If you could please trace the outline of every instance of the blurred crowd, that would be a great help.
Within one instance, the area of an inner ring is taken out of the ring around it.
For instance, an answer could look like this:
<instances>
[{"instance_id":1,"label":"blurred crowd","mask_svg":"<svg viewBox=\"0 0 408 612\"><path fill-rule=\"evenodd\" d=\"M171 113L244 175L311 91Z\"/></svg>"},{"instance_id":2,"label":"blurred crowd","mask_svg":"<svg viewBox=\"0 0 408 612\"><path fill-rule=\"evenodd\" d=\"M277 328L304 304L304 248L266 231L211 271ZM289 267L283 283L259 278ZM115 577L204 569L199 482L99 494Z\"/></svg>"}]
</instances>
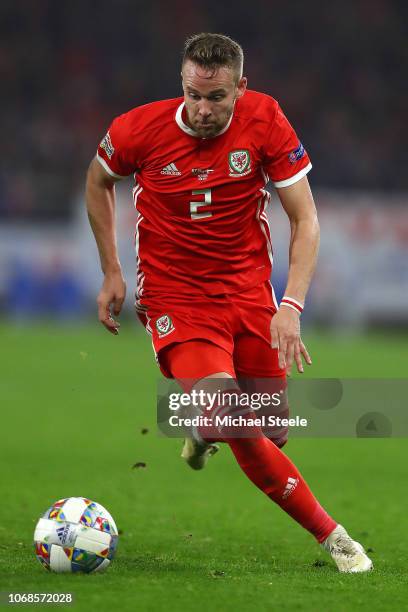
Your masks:
<instances>
[{"instance_id":1,"label":"blurred crowd","mask_svg":"<svg viewBox=\"0 0 408 612\"><path fill-rule=\"evenodd\" d=\"M406 110L408 106L408 86L407 3L388 0L358 0L343 3L247 1L197 3L186 0L142 2L138 0L69 0L2 0L0 4L0 76L2 87L0 118L3 150L0 178L0 218L11 220L62 220L70 217L74 196L83 186L86 169L112 118L136 105L181 94L179 71L181 50L186 36L199 31L217 31L229 34L243 45L246 56L245 70L251 88L269 93L278 99L308 149L314 163L313 184L320 186L398 191L408 188L408 173L404 171L408 161Z\"/></svg>"},{"instance_id":2,"label":"blurred crowd","mask_svg":"<svg viewBox=\"0 0 408 612\"><path fill-rule=\"evenodd\" d=\"M349 331L385 325L406 327L408 320L407 300L408 276L408 215L404 196L360 191L356 192L341 192L337 190L315 189L315 196L320 205L321 243L318 265L307 299L307 308L302 316L303 324L317 324ZM96 313L95 300L101 286L102 276L96 245L91 234L81 198L78 198L72 223L36 224L0 224L0 317L5 316L12 322L28 323L34 320L69 322L81 320ZM128 286L128 294L123 314L134 317L133 298L136 282L136 266L134 247L134 229L136 213L130 202L128 185L121 183L117 189L117 230L119 257ZM272 280L278 302L283 295L287 280L290 229L287 218L274 193L268 214L273 240L274 259Z\"/></svg>"}]
</instances>

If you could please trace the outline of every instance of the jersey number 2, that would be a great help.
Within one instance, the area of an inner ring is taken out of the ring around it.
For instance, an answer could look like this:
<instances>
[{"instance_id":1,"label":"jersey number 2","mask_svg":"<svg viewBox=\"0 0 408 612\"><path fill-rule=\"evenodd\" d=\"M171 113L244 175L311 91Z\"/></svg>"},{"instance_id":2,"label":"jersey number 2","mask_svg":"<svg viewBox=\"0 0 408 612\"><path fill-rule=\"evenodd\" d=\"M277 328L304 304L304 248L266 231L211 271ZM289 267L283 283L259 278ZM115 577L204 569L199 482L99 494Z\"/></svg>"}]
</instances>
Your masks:
<instances>
[{"instance_id":1,"label":"jersey number 2","mask_svg":"<svg viewBox=\"0 0 408 612\"><path fill-rule=\"evenodd\" d=\"M190 202L190 208L191 218L192 220L207 218L212 216L212 212L198 212L198 209L203 206L206 206L212 203L211 189L204 189L202 190L193 190L191 195L204 195L204 201L200 201L198 202L194 201Z\"/></svg>"}]
</instances>

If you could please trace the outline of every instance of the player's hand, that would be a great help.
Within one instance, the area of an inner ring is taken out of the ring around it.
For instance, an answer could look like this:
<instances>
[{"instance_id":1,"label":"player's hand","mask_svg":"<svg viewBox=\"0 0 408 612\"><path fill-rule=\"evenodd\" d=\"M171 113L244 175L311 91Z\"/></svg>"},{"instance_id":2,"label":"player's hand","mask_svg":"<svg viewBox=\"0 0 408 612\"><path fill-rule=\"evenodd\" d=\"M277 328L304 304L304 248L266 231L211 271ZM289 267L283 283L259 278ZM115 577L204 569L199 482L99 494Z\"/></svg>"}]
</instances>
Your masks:
<instances>
[{"instance_id":1,"label":"player's hand","mask_svg":"<svg viewBox=\"0 0 408 612\"><path fill-rule=\"evenodd\" d=\"M111 334L117 335L119 332L120 323L113 319L112 315L117 316L120 314L126 294L126 285L121 270L116 270L118 271L106 273L102 287L97 299L99 320Z\"/></svg>"},{"instance_id":2,"label":"player's hand","mask_svg":"<svg viewBox=\"0 0 408 612\"><path fill-rule=\"evenodd\" d=\"M304 373L302 357L309 366L313 363L306 348L301 339L300 330L300 317L298 313L289 308L282 306L273 317L271 323L271 345L273 349L278 349L279 367L286 370L287 374L290 375L293 362L295 362L299 373Z\"/></svg>"}]
</instances>

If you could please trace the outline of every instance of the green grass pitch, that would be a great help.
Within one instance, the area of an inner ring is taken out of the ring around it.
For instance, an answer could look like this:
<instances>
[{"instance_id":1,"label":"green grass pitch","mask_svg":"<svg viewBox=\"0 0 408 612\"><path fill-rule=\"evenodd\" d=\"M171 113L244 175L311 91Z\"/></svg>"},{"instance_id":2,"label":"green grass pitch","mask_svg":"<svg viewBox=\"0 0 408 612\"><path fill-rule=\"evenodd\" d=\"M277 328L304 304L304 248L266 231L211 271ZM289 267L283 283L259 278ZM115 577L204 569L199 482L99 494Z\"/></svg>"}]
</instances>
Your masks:
<instances>
[{"instance_id":1,"label":"green grass pitch","mask_svg":"<svg viewBox=\"0 0 408 612\"><path fill-rule=\"evenodd\" d=\"M338 611L406 609L406 551L404 531L407 504L405 440L399 439L291 439L285 451L296 462L321 502L354 536L370 549L376 570L368 575L341 575L313 539L247 481L225 446L200 474L189 470L179 457L182 441L158 437L155 426L155 387L158 375L148 338L134 325L125 324L119 337L109 336L96 322L73 329L45 326L18 328L2 326L1 422L0 591L49 592L74 592L76 610L208 611L311 610ZM90 497L108 507L122 531L117 556L106 575L59 575L46 573L35 558L31 543L36 518L56 499L76 495ZM336 338L311 332L305 336L315 364L306 376L339 377L405 377L407 361L406 337L378 335ZM146 462L146 468L131 469L136 462Z\"/></svg>"}]
</instances>

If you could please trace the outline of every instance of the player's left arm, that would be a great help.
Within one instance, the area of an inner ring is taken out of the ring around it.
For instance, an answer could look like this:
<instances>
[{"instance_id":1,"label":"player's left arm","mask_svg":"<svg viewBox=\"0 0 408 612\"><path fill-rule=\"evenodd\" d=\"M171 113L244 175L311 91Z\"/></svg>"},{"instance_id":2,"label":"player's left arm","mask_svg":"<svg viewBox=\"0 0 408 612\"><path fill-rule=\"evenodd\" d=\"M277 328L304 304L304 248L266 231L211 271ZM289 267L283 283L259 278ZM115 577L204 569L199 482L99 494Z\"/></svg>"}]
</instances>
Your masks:
<instances>
[{"instance_id":1,"label":"player's left arm","mask_svg":"<svg viewBox=\"0 0 408 612\"><path fill-rule=\"evenodd\" d=\"M289 249L289 265L288 278L285 295L290 297L303 304L315 269L319 246L320 232L316 209L307 177L305 176L295 183L287 187L277 188L278 195L290 222L291 233ZM311 359L306 348L301 339L300 326L300 314L295 310L286 306L281 306L273 318L271 324L272 348L278 348L279 354L279 365L290 373L291 368L294 360L299 372L303 372L302 356L307 364L311 365Z\"/></svg>"}]
</instances>

